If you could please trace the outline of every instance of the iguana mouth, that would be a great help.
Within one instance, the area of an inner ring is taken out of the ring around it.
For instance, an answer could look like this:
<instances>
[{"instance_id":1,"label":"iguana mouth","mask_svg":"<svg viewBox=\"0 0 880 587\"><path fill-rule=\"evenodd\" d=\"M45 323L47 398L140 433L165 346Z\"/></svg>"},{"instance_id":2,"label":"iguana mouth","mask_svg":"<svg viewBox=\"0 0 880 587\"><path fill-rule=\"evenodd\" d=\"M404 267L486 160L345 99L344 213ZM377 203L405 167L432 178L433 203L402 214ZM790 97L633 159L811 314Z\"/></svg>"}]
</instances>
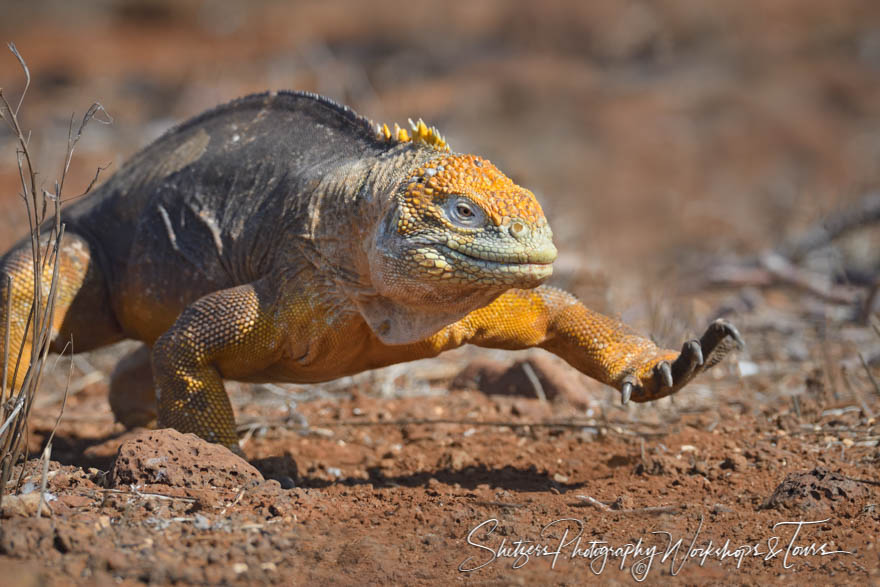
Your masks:
<instances>
[{"instance_id":1,"label":"iguana mouth","mask_svg":"<svg viewBox=\"0 0 880 587\"><path fill-rule=\"evenodd\" d=\"M556 255L555 249L551 251L544 251L538 254L529 256L523 254L513 255L506 255L499 253L493 253L480 256L470 251L466 252L459 249L453 249L444 245L437 246L446 257L495 271L522 273L544 272L551 267Z\"/></svg>"},{"instance_id":2,"label":"iguana mouth","mask_svg":"<svg viewBox=\"0 0 880 587\"><path fill-rule=\"evenodd\" d=\"M471 246L462 243L451 237L445 242L435 243L447 256L464 260L478 261L482 263L489 263L501 266L506 265L548 265L553 263L557 256L557 249L548 238L542 243L538 242L534 244L539 246L529 246L516 250L506 252L492 249L487 247Z\"/></svg>"}]
</instances>

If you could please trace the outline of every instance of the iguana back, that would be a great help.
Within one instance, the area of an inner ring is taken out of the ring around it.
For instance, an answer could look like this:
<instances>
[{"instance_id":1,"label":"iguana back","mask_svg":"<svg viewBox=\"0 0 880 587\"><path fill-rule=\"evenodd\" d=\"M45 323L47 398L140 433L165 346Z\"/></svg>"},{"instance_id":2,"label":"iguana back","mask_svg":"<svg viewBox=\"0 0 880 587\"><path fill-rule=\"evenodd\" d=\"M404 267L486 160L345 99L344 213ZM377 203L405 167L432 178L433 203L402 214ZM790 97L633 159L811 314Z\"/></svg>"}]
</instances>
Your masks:
<instances>
[{"instance_id":1,"label":"iguana back","mask_svg":"<svg viewBox=\"0 0 880 587\"><path fill-rule=\"evenodd\" d=\"M307 232L309 199L323 176L348 162L361 162L388 150L389 145L378 141L369 121L327 99L307 93L275 92L249 96L215 108L174 128L132 158L89 197L70 207L64 215L70 229L83 235L93 245L111 292L144 283L139 274L131 286L124 281L134 277L129 269L148 260L162 263L172 279L179 280L181 270L194 281L207 280L198 295L212 287L248 282L267 268L272 250L281 245L280 240Z\"/></svg>"}]
</instances>

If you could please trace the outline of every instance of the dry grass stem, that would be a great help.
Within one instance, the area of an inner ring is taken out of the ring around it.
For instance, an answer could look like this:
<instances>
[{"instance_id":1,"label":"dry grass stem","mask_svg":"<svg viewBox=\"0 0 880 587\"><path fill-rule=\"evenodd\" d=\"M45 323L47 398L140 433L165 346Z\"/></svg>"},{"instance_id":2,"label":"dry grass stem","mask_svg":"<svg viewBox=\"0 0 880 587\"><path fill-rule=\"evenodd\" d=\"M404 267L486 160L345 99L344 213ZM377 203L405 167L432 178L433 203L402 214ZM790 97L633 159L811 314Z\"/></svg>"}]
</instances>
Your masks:
<instances>
[{"instance_id":1,"label":"dry grass stem","mask_svg":"<svg viewBox=\"0 0 880 587\"><path fill-rule=\"evenodd\" d=\"M54 183L54 193L39 187L30 147L30 133L23 130L18 117L31 83L30 70L15 45L10 43L9 49L17 60L25 76L25 86L14 108L0 88L0 118L5 122L17 144L16 157L22 198L28 219L33 276L31 303L13 368L11 370L11 334L12 288L17 285L11 275L6 275L3 285L6 292L3 336L2 393L0 399L0 487L0 504L7 490L13 467L26 456L27 421L46 363L50 348L55 307L57 297L61 246L65 228L61 221L62 192L76 146L86 126L104 107L96 103L90 107L75 131L72 119L68 134L67 149L59 180ZM46 484L52 434L43 452L43 490ZM63 412L69 387L69 378L56 428ZM24 340L30 342L30 353L26 357ZM94 185L100 172L100 167L87 191Z\"/></svg>"},{"instance_id":2,"label":"dry grass stem","mask_svg":"<svg viewBox=\"0 0 880 587\"><path fill-rule=\"evenodd\" d=\"M547 403L547 398L544 389L533 368L528 362L524 362L522 365L523 370L534 390L537 398L543 403Z\"/></svg>"},{"instance_id":3,"label":"dry grass stem","mask_svg":"<svg viewBox=\"0 0 880 587\"><path fill-rule=\"evenodd\" d=\"M880 192L869 192L861 197L853 204L826 216L796 239L785 244L781 248L782 255L797 261L806 256L809 252L826 245L846 233L873 223L880 221Z\"/></svg>"},{"instance_id":4,"label":"dry grass stem","mask_svg":"<svg viewBox=\"0 0 880 587\"><path fill-rule=\"evenodd\" d=\"M877 379L873 374L870 368L869 362L865 357L863 353L859 352L858 355L867 375L873 386L878 395L880 395L880 383Z\"/></svg>"},{"instance_id":5,"label":"dry grass stem","mask_svg":"<svg viewBox=\"0 0 880 587\"><path fill-rule=\"evenodd\" d=\"M594 498L588 495L577 495L576 497L604 512L622 514L672 514L680 512L681 508L677 506L648 506L640 508L628 508L616 509L609 506L605 503Z\"/></svg>"}]
</instances>

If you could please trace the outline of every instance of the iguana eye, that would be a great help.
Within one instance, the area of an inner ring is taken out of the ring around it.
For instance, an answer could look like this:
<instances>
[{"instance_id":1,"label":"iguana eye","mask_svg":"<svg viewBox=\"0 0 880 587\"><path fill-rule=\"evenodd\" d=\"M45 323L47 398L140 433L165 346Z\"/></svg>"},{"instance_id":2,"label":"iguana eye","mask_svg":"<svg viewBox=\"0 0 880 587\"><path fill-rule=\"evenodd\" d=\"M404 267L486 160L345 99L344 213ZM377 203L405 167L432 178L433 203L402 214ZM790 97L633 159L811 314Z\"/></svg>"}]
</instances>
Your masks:
<instances>
[{"instance_id":1,"label":"iguana eye","mask_svg":"<svg viewBox=\"0 0 880 587\"><path fill-rule=\"evenodd\" d=\"M450 221L457 225L467 228L475 228L481 226L485 220L485 213L475 203L464 197L457 197L449 199L445 207L445 212Z\"/></svg>"}]
</instances>

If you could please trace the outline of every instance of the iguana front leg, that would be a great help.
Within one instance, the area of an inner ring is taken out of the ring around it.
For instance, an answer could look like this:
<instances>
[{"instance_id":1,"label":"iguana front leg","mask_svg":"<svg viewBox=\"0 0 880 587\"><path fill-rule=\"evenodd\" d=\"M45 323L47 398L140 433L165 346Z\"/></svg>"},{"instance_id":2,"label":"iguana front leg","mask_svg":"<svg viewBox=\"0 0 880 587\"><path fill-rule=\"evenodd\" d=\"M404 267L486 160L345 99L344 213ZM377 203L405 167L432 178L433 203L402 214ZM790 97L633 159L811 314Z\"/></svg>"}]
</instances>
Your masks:
<instances>
[{"instance_id":1,"label":"iguana front leg","mask_svg":"<svg viewBox=\"0 0 880 587\"><path fill-rule=\"evenodd\" d=\"M181 432L192 432L207 440L222 444L240 454L232 406L223 385L223 377L234 378L253 373L278 359L282 331L275 310L275 296L266 284L257 282L211 293L201 298L186 308L171 328L155 342L152 352L152 363L158 403L158 423L160 427L172 427Z\"/></svg>"},{"instance_id":2,"label":"iguana front leg","mask_svg":"<svg viewBox=\"0 0 880 587\"><path fill-rule=\"evenodd\" d=\"M589 310L572 295L552 287L542 286L534 289L508 291L486 307L476 310L459 322L435 335L438 343L450 346L464 342L493 348L518 349L538 346L556 354L582 372L621 391L623 404L630 401L643 402L661 398L676 392L700 373L719 362L730 351L743 346L742 338L732 325L722 320L712 323L701 338L684 343L681 352L660 348L621 322Z\"/></svg>"}]
</instances>

